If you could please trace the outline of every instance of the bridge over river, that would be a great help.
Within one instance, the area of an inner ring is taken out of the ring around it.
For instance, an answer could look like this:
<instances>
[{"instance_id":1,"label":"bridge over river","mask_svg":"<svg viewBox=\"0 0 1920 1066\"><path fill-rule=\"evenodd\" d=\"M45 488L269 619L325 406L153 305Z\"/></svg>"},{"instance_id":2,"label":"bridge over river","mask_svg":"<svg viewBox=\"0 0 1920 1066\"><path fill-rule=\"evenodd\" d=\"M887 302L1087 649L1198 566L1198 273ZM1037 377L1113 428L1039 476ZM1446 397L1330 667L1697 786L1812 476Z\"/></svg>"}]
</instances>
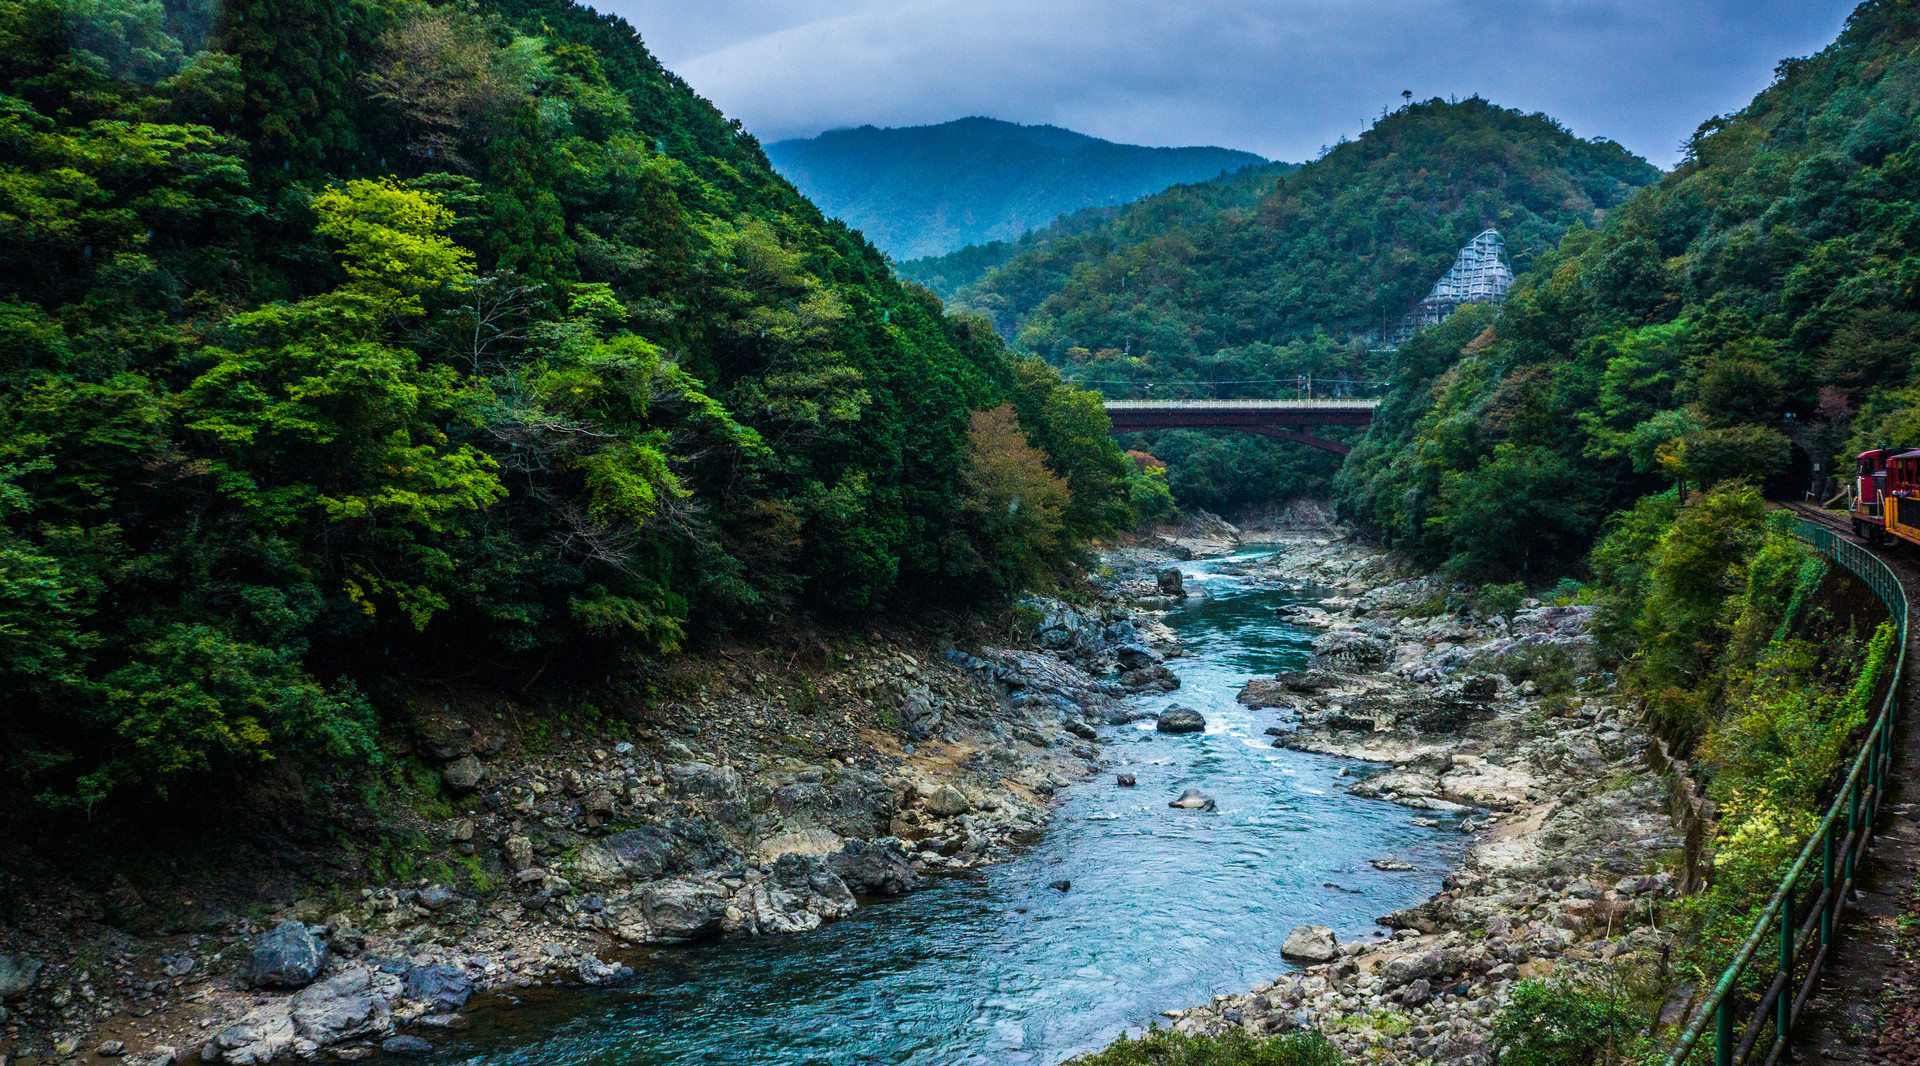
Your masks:
<instances>
[{"instance_id":1,"label":"bridge over river","mask_svg":"<svg viewBox=\"0 0 1920 1066\"><path fill-rule=\"evenodd\" d=\"M1314 436L1310 430L1323 426L1368 426L1380 401L1371 399L1211 400L1123 400L1104 403L1115 433L1182 428L1231 430L1283 439L1343 455L1350 451L1350 445Z\"/></svg>"}]
</instances>

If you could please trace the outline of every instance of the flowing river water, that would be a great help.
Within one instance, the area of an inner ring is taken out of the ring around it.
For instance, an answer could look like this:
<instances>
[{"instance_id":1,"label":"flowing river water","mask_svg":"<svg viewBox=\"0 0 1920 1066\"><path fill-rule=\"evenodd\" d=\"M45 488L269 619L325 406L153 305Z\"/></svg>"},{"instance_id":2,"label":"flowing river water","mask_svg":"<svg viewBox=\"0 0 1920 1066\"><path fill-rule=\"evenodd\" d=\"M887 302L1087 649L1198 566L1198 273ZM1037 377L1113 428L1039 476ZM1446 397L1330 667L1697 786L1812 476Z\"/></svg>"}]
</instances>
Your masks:
<instances>
[{"instance_id":1,"label":"flowing river water","mask_svg":"<svg viewBox=\"0 0 1920 1066\"><path fill-rule=\"evenodd\" d=\"M1234 573L1251 553L1183 566L1206 594L1166 617L1191 654L1169 662L1184 684L1148 707L1177 702L1200 710L1209 721L1205 734L1162 736L1149 721L1106 729L1106 769L1062 791L1055 819L1039 840L1009 861L952 877L803 935L743 939L656 951L634 961L636 981L613 990L531 990L517 1006L479 1004L470 1029L446 1034L433 1059L482 1066L762 1066L942 1066L1055 1063L1143 1027L1163 1009L1203 1002L1218 992L1245 990L1289 968L1278 952L1288 929L1301 924L1331 925L1343 940L1374 933L1376 916L1427 899L1460 846L1457 832L1414 825L1414 810L1348 796L1336 786L1343 760L1274 748L1265 732L1280 712L1248 710L1234 701L1246 679L1303 665L1313 634L1285 623L1271 608L1315 597L1261 586ZM1196 786L1219 801L1212 812L1169 809L1167 801ZM1414 872L1378 872L1368 860L1389 856L1413 862ZM1134 773L1138 787L1118 787L1117 771Z\"/></svg>"}]
</instances>

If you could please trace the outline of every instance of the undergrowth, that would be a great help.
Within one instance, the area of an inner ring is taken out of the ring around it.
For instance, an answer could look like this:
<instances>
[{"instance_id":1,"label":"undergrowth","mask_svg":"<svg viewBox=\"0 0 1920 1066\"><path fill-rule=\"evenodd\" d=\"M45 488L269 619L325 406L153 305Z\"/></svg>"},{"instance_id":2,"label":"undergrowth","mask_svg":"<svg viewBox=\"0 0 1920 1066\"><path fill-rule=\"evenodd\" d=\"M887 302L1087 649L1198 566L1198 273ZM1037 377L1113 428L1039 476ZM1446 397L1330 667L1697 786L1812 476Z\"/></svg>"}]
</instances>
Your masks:
<instances>
[{"instance_id":1,"label":"undergrowth","mask_svg":"<svg viewBox=\"0 0 1920 1066\"><path fill-rule=\"evenodd\" d=\"M1152 1028L1135 1040L1124 1036L1102 1051L1070 1060L1070 1066L1339 1066L1342 1061L1337 1049L1319 1032L1301 1031L1267 1039L1256 1039L1237 1029L1219 1037L1193 1036Z\"/></svg>"}]
</instances>

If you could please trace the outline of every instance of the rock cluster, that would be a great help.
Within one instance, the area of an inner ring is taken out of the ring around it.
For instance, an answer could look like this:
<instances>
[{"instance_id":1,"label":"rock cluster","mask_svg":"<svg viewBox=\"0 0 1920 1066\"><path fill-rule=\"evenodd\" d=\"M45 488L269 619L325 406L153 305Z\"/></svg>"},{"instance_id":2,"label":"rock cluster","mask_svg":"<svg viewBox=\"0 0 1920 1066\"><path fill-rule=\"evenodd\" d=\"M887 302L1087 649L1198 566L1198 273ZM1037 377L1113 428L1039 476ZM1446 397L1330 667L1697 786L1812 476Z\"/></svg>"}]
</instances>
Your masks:
<instances>
[{"instance_id":1,"label":"rock cluster","mask_svg":"<svg viewBox=\"0 0 1920 1066\"><path fill-rule=\"evenodd\" d=\"M1306 968L1201 1006L1167 1011L1181 1032L1219 1034L1233 1027L1266 1036L1305 1026L1324 1031L1350 1060L1491 1064L1492 1023L1518 979L1578 975L1630 959L1658 967L1668 949L1663 912L1676 896L1674 875L1660 868L1683 842L1665 807L1665 786L1641 757L1648 741L1631 725L1608 676L1596 671L1587 609L1536 604L1506 625L1459 610L1430 614L1448 590L1435 578L1409 577L1394 560L1327 537L1295 537L1273 560L1248 566L1245 575L1283 585L1335 586L1342 594L1285 611L1288 622L1317 631L1311 668L1247 684L1240 702L1276 714L1277 744L1361 760L1346 778L1350 792L1420 810L1423 825L1455 825L1474 836L1465 860L1433 900L1381 918L1389 938L1338 943L1332 929L1305 925L1289 932L1281 952ZM1535 679L1544 664L1563 673L1545 694ZM1411 870L1411 864L1390 856L1373 860L1380 870Z\"/></svg>"}]
</instances>

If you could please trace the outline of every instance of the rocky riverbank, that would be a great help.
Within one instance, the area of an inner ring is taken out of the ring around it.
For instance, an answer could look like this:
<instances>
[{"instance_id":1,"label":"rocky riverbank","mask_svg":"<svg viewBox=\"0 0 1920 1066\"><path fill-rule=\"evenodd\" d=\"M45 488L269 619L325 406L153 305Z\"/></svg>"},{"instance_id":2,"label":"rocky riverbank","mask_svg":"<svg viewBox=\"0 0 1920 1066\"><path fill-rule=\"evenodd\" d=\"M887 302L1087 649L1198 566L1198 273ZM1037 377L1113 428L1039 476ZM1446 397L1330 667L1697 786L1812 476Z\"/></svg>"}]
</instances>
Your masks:
<instances>
[{"instance_id":1,"label":"rocky riverbank","mask_svg":"<svg viewBox=\"0 0 1920 1066\"><path fill-rule=\"evenodd\" d=\"M1379 918L1382 931L1343 942L1324 926L1273 931L1301 967L1240 993L1164 1013L1181 1033L1218 1035L1235 1026L1262 1037L1308 1026L1323 1031L1352 1062L1490 1063L1492 1022L1519 980L1664 970L1669 956L1663 913L1676 894L1682 835L1667 813L1667 785L1642 759L1648 741L1633 725L1610 676L1596 665L1587 608L1533 603L1507 623L1478 615L1442 580L1411 573L1390 557L1351 541L1329 525L1310 523L1240 535L1282 546L1274 556L1245 565L1245 577L1333 591L1319 606L1295 609L1288 620L1319 631L1310 669L1249 682L1240 701L1273 712L1275 744L1350 759L1351 792L1419 810L1426 823L1471 834L1465 859L1430 902ZM1147 573L1190 545L1166 544L1128 552L1124 563ZM1381 855L1374 864L1386 869L1411 868L1400 855Z\"/></svg>"},{"instance_id":2,"label":"rocky riverbank","mask_svg":"<svg viewBox=\"0 0 1920 1066\"><path fill-rule=\"evenodd\" d=\"M620 961L646 946L718 936L801 932L853 912L862 899L913 890L928 875L991 862L1043 827L1053 792L1100 763L1096 727L1137 718L1130 695L1171 691L1179 683L1162 664L1171 636L1133 607L1115 584L1096 578L1075 603L1033 598L993 625L975 619L941 637L910 627L714 652L655 672L643 698L537 706L495 691L440 690L413 698L406 725L388 736L392 792L362 805L342 804L325 836L235 842L220 871L170 876L125 865L107 885L90 889L80 877L32 876L33 856L9 855L0 951L0 1066L33 1066L105 1055L157 1066L191 1058L249 1066L291 1056L337 1060L425 1050L477 994L511 1006L518 991L540 985L617 983L632 973ZM1177 579L1149 576L1155 595L1182 596Z\"/></svg>"}]
</instances>

